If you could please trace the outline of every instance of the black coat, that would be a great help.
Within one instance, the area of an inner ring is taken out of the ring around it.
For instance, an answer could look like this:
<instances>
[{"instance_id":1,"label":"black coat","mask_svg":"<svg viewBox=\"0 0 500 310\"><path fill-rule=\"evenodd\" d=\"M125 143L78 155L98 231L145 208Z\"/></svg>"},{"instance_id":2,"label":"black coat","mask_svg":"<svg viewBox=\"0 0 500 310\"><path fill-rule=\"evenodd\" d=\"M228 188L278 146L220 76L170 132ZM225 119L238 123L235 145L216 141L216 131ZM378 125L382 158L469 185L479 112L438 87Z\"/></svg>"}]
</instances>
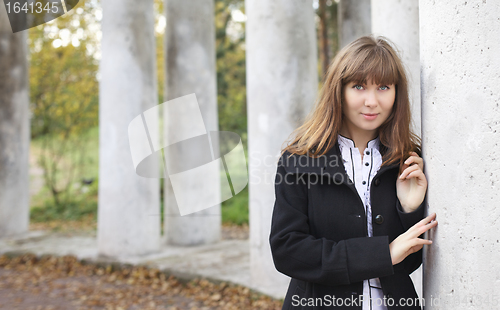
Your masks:
<instances>
[{"instance_id":1,"label":"black coat","mask_svg":"<svg viewBox=\"0 0 500 310\"><path fill-rule=\"evenodd\" d=\"M345 171L337 142L325 155L316 160L305 155L293 155L287 159L290 153L285 152L279 160L275 184L276 199L273 212L270 236L270 245L275 266L278 271L291 277L291 279L282 309L361 309L360 297L363 291L363 280L379 277L386 300L389 309L422 309L419 307L397 306L400 298L412 298L414 303L417 295L409 275L418 268L422 261L422 250L410 255L399 264L392 266L389 248L389 243L424 217L425 200L414 212L407 213L403 211L396 193L396 180L398 176L399 163L381 167L372 181L370 190L373 221L373 237L368 237L364 206L352 182ZM333 295L336 299L336 305L349 301L352 306L332 307ZM314 297L316 307L302 306L310 302ZM385 149L382 144L379 152L384 153ZM391 306L392 300L395 306Z\"/></svg>"}]
</instances>

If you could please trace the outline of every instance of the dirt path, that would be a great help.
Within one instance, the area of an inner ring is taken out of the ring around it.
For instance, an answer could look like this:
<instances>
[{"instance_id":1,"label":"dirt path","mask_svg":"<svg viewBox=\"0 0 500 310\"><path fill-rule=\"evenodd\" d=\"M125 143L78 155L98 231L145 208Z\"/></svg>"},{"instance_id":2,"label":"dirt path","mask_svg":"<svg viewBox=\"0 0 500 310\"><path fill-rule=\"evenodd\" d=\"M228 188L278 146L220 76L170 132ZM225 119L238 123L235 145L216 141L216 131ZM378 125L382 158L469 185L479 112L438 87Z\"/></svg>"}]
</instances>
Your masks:
<instances>
[{"instance_id":1,"label":"dirt path","mask_svg":"<svg viewBox=\"0 0 500 310\"><path fill-rule=\"evenodd\" d=\"M14 257L0 256L0 310L101 310L194 309L281 309L282 302L255 293L244 287L222 283L216 284L203 279L199 279L183 284L173 277L168 277L157 270L140 267L117 267L82 264L73 256L58 257L48 256L39 258L29 255ZM222 239L248 239L248 226L222 225Z\"/></svg>"},{"instance_id":2,"label":"dirt path","mask_svg":"<svg viewBox=\"0 0 500 310\"><path fill-rule=\"evenodd\" d=\"M101 267L93 265L83 265L72 256L58 257L45 256L39 259L32 254L12 258L0 256L0 310L36 310L111 309L115 310L182 309L281 309L281 302L255 293L244 287L224 283L216 284L203 279L198 279L183 284L173 277L167 277L157 270L140 267L124 268Z\"/></svg>"}]
</instances>

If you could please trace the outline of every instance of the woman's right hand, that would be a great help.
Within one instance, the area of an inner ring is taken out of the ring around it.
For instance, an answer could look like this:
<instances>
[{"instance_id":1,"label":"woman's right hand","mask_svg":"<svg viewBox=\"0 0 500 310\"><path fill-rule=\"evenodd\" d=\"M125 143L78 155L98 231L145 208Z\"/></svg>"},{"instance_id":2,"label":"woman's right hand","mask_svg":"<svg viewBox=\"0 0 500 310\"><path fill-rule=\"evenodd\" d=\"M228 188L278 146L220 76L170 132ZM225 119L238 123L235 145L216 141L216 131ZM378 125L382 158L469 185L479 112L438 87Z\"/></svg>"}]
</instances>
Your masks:
<instances>
[{"instance_id":1,"label":"woman's right hand","mask_svg":"<svg viewBox=\"0 0 500 310\"><path fill-rule=\"evenodd\" d=\"M433 241L419 238L417 237L432 228L436 227L438 223L435 219L436 217L436 213L432 213L432 214L423 219L410 228L404 233L400 235L390 243L389 247L390 249L390 253L393 265L397 264L404 260L407 256L418 251L422 248L424 244L430 245Z\"/></svg>"}]
</instances>

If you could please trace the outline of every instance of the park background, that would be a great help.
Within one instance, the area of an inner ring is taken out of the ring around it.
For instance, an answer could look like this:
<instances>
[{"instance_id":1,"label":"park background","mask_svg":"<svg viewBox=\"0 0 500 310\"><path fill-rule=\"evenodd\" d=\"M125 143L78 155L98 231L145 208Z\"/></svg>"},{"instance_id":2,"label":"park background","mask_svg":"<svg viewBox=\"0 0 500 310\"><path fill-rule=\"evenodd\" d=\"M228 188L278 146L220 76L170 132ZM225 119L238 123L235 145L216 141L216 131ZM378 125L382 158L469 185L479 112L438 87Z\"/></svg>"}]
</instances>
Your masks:
<instances>
[{"instance_id":1,"label":"park background","mask_svg":"<svg viewBox=\"0 0 500 310\"><path fill-rule=\"evenodd\" d=\"M29 93L30 144L29 155L29 202L30 208L29 231L44 232L60 236L95 236L97 229L99 174L99 63L101 59L101 27L102 13L101 0L82 0L70 11L54 20L27 30ZM245 41L245 4L243 0L214 0L217 101L219 130L236 132L241 138L247 151L247 111ZM0 310L12 307L53 307L57 309L67 307L67 301L55 299L50 301L35 297L41 292L22 281L31 281L53 287L52 281L66 275L60 268L74 269L77 274L80 268L88 268L82 273L94 276L110 273L108 268L98 265L81 265L74 256L52 256L41 259L32 253L24 254L12 250L0 261L0 265L8 269L19 269L26 273L3 274L2 297L6 298L0 304ZM321 0L312 2L316 16L318 51L317 78L320 85L327 65L338 49L337 18L338 1ZM248 239L249 222L248 185L242 192L221 204L222 232L224 239ZM165 26L164 1L154 0L154 26L156 46L157 96L158 104L164 102L165 84ZM131 304L144 304L142 299L133 295L127 300L124 288L114 301L87 290L80 296L88 296L81 303L85 306L103 306L119 309ZM263 308L279 308L280 300L267 298L242 287L234 290L236 308L246 307ZM209 306L223 307L219 299L211 298L220 288L203 280L195 279L184 289L189 296L195 294ZM31 265L51 273L49 282L39 278L48 275L25 272L25 265ZM24 279L15 285L18 291L9 297L5 289L11 284L9 278ZM170 306L196 308L190 300L180 300ZM164 202L163 178L159 190L162 215ZM128 271L125 267L125 272L136 273L148 284L142 275L149 272L142 269ZM202 294L192 287L192 283L210 294ZM177 278L166 278L164 284L171 280L176 285ZM152 307L147 302L144 307ZM231 308L231 302L225 306Z\"/></svg>"},{"instance_id":2,"label":"park background","mask_svg":"<svg viewBox=\"0 0 500 310\"><path fill-rule=\"evenodd\" d=\"M120 74L134 62L114 64L118 74L109 69L110 61L100 62L101 48L114 47L114 52L148 64L147 77L155 66L155 105L164 101L165 71L163 33L167 34L162 2L137 2L108 0L99 2L87 0L56 21L13 35L4 20L0 20L1 48L14 47L0 58L0 236L0 303L2 309L22 308L142 309L183 308L280 309L280 301L255 292L285 292L287 279L274 268L267 241L274 195L272 186L251 182L245 190L221 205L222 230L230 227L237 237L223 238L218 243L194 247L162 247L160 253L177 251L177 264L144 267L141 260L115 256L115 261L81 259L113 248L115 252L146 253L151 245L158 246L159 234L148 234L140 220L141 208L122 210L123 201L141 187L130 169L126 178L97 171L114 167L128 155L128 149L122 148L120 154L110 153L105 164L99 163L98 153L114 142L123 141L125 134L112 139L102 132L116 121L129 124L122 112L136 115L145 110L115 89L124 79ZM437 212L440 225L428 235L434 245L424 248L423 296L436 302L425 309L498 309L500 286L500 263L492 258L499 252L498 229L500 190L499 144L500 105L498 76L499 56L500 2L487 0L462 1L398 0L284 1L210 1L209 19L214 18L214 48L205 48L216 61L216 69L208 69L217 88L211 100L217 113L218 129L239 133L247 152L276 153L281 143L310 108L321 84L324 69L339 47L366 33L385 34L399 45L411 78L413 122L422 138L424 169L429 182L427 196L428 212ZM102 40L100 26L107 23L110 27L133 37L136 49L127 54L125 41ZM115 104L112 99L99 100L99 95L113 92L127 103L105 116L104 127L97 128L99 112ZM202 13L202 1L186 10L188 1L165 1L179 7L182 14L170 15L169 20L181 20L191 12ZM200 275L225 276L224 282L181 279L183 275L174 271L196 270ZM138 198L159 201L159 211L164 201L162 186L151 183L156 190ZM113 184L111 180L133 190L114 197L101 189ZM130 28L118 22L125 14L146 14L150 20L133 20ZM156 56L133 54L156 41ZM193 17L187 27L206 33L201 18ZM199 264L211 259L221 269L187 265L200 257ZM257 165L255 160L247 156L251 180L262 173L250 170ZM168 234L169 226L154 222L159 233ZM106 220L95 215L104 209L113 210ZM144 88L150 80L139 77L134 82ZM112 226L124 220L134 229ZM113 199L98 206L98 201L107 195ZM96 231L96 223L112 229ZM200 42L213 37L209 34L198 38ZM273 167L264 167L266 173L274 174ZM105 88L98 89L101 81L109 82ZM180 70L176 78L181 79L186 71ZM108 4L104 17L100 6ZM233 269L239 259L243 268ZM135 87L128 87L125 95L133 92ZM31 178L28 182L28 152ZM96 236L103 236L97 248Z\"/></svg>"},{"instance_id":3,"label":"park background","mask_svg":"<svg viewBox=\"0 0 500 310\"><path fill-rule=\"evenodd\" d=\"M34 227L58 230L77 227L96 228L99 149L99 70L102 9L98 0L81 1L73 10L55 20L28 30L31 138L30 155L30 190L31 222ZM215 7L218 121L220 130L232 131L239 134L246 150L247 142L245 47L245 9L243 0L215 0ZM326 46L318 45L318 81L321 82L325 68L338 49L337 18L337 1L322 0L313 2L317 16L318 42ZM158 102L163 103L165 71L163 51L164 47L165 17L163 13L163 1L155 0L155 30L157 57ZM227 224L248 225L248 188L236 196L222 204L222 221ZM321 27L325 27L325 33L321 32Z\"/></svg>"}]
</instances>

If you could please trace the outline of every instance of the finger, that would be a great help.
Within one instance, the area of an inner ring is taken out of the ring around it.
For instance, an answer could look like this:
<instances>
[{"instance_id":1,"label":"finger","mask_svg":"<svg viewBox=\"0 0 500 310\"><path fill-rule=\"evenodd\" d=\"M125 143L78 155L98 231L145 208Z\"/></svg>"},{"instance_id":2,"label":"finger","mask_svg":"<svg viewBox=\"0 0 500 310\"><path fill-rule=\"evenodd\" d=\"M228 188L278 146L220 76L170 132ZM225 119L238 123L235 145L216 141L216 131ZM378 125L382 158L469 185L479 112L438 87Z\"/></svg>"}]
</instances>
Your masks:
<instances>
[{"instance_id":1,"label":"finger","mask_svg":"<svg viewBox=\"0 0 500 310\"><path fill-rule=\"evenodd\" d=\"M428 223L433 223L433 221L437 222L436 219L436 213L434 212L432 213L418 222L415 226L422 226L430 224Z\"/></svg>"},{"instance_id":2,"label":"finger","mask_svg":"<svg viewBox=\"0 0 500 310\"><path fill-rule=\"evenodd\" d=\"M438 223L437 221L433 221L425 225L419 227L417 231L419 232L418 236L435 227L439 224Z\"/></svg>"},{"instance_id":3,"label":"finger","mask_svg":"<svg viewBox=\"0 0 500 310\"><path fill-rule=\"evenodd\" d=\"M414 165L410 166L405 169L404 169L399 178L399 179L403 179L410 173L416 170L420 169L421 168L417 165Z\"/></svg>"},{"instance_id":4,"label":"finger","mask_svg":"<svg viewBox=\"0 0 500 310\"><path fill-rule=\"evenodd\" d=\"M410 162L421 163L423 162L423 159L414 153L415 154L410 156L405 160L405 164L409 164Z\"/></svg>"},{"instance_id":5,"label":"finger","mask_svg":"<svg viewBox=\"0 0 500 310\"><path fill-rule=\"evenodd\" d=\"M426 245L431 245L432 243L432 241L430 240L418 238L415 238L410 241L411 247L416 247Z\"/></svg>"},{"instance_id":6,"label":"finger","mask_svg":"<svg viewBox=\"0 0 500 310\"><path fill-rule=\"evenodd\" d=\"M421 179L423 179L424 174L423 174L422 170L418 169L417 169L413 171L408 174L405 178L408 179L412 178L417 177Z\"/></svg>"},{"instance_id":7,"label":"finger","mask_svg":"<svg viewBox=\"0 0 500 310\"><path fill-rule=\"evenodd\" d=\"M408 179L416 177L416 178L424 180L425 179L424 176L425 176L422 171L423 170L418 169L418 170L412 172L406 176L406 179Z\"/></svg>"},{"instance_id":8,"label":"finger","mask_svg":"<svg viewBox=\"0 0 500 310\"><path fill-rule=\"evenodd\" d=\"M438 224L438 222L437 221L433 221L428 224L417 226L416 225L409 229L406 234L407 241L409 239L413 239L415 238L420 239L422 238L417 238L429 230L436 227Z\"/></svg>"},{"instance_id":9,"label":"finger","mask_svg":"<svg viewBox=\"0 0 500 310\"><path fill-rule=\"evenodd\" d=\"M409 229L408 231L413 230L411 231L418 229L423 226L427 225L432 222L433 224L435 221L436 223L436 224L432 227L436 227L434 226L438 224L437 223L438 222L434 220L436 219L436 213L432 213L418 222Z\"/></svg>"},{"instance_id":10,"label":"finger","mask_svg":"<svg viewBox=\"0 0 500 310\"><path fill-rule=\"evenodd\" d=\"M412 163L417 164L423 169L423 159L417 155L417 154L413 152L414 155L410 156L404 163L404 164L411 165Z\"/></svg>"},{"instance_id":11,"label":"finger","mask_svg":"<svg viewBox=\"0 0 500 310\"><path fill-rule=\"evenodd\" d=\"M400 178L402 178L406 177L406 175L415 170L418 169L418 165L414 165L412 166L406 167L403 171L400 176Z\"/></svg>"}]
</instances>

